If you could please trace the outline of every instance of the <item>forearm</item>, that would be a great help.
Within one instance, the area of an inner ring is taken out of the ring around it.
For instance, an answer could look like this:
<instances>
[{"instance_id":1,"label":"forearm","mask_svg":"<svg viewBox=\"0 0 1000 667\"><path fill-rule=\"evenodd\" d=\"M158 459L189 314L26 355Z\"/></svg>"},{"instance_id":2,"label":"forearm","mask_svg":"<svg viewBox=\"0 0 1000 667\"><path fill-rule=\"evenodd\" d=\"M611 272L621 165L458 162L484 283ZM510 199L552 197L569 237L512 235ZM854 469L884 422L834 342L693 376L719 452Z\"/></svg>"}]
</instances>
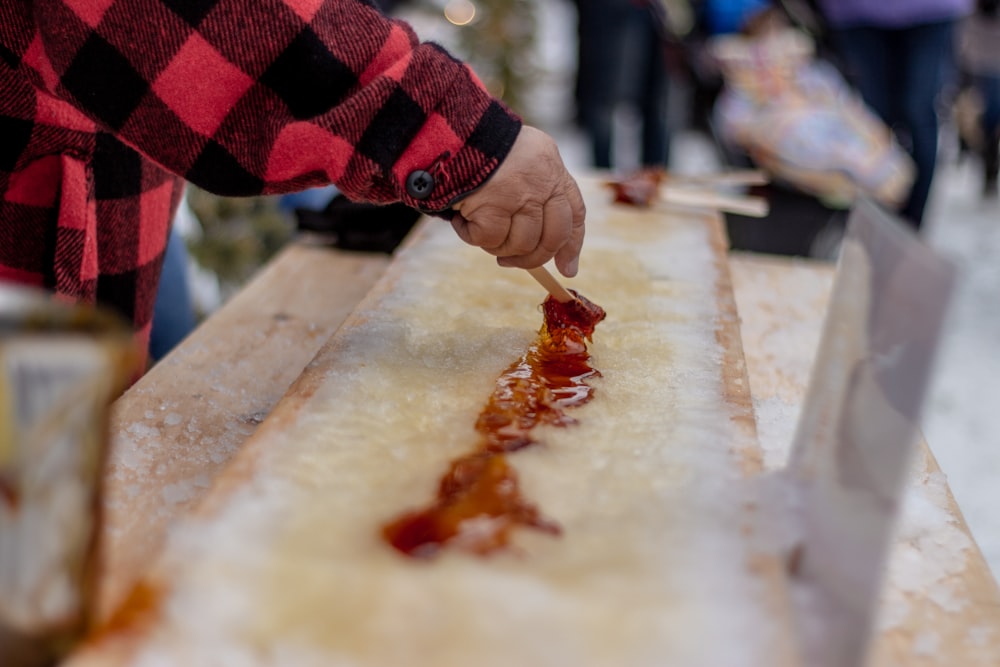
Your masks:
<instances>
[{"instance_id":1,"label":"forearm","mask_svg":"<svg viewBox=\"0 0 1000 667\"><path fill-rule=\"evenodd\" d=\"M310 15L299 1L270 4L253 0L224 0L200 17L190 7L182 17L159 0L114 1L106 10L76 11L56 0L29 3L44 46L24 61L55 94L66 99L148 157L200 186L227 196L278 193L333 182L352 198L380 202L401 201L430 210L444 209L457 197L479 186L504 158L519 130L519 120L491 98L467 68L433 45L419 44L407 25L389 19L357 0L326 0ZM426 199L407 193L406 178L417 169L431 173L434 183Z\"/></svg>"}]
</instances>

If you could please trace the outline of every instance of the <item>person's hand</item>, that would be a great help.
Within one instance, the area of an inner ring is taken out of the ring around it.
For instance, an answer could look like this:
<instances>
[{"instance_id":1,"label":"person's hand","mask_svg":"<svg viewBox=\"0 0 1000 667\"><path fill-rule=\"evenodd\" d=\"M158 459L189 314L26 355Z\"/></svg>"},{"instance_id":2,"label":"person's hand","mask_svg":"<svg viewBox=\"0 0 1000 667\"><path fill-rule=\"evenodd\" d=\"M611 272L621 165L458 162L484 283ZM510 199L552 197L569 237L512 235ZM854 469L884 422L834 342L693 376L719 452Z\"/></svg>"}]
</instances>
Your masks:
<instances>
[{"instance_id":1,"label":"person's hand","mask_svg":"<svg viewBox=\"0 0 1000 667\"><path fill-rule=\"evenodd\" d=\"M564 165L553 138L536 128L523 126L507 157L488 181L480 188L454 205L458 213L452 220L452 225L461 239L496 256L499 265L509 267L536 268L554 257L558 271L568 278L576 275L584 234L585 206L577 184Z\"/></svg>"}]
</instances>

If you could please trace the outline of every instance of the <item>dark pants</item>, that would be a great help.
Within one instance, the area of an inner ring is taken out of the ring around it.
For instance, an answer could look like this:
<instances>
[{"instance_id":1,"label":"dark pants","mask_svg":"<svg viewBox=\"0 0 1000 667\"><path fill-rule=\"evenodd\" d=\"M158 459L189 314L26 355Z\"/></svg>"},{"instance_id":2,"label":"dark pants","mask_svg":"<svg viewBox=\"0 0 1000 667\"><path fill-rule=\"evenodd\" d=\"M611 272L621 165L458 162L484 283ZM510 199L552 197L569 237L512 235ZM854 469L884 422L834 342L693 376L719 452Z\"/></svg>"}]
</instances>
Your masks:
<instances>
[{"instance_id":1,"label":"dark pants","mask_svg":"<svg viewBox=\"0 0 1000 667\"><path fill-rule=\"evenodd\" d=\"M1000 75L972 75L973 83L980 95L983 105L983 110L981 120L981 126L985 139L996 138L1000 132Z\"/></svg>"},{"instance_id":2,"label":"dark pants","mask_svg":"<svg viewBox=\"0 0 1000 667\"><path fill-rule=\"evenodd\" d=\"M846 67L846 74L855 85L869 107L896 131L902 145L907 148L915 163L916 175L909 198L900 212L916 229L921 225L935 169L938 144L938 121L936 105L946 80L953 71L953 42L954 22L947 21L895 29L860 27L836 30L832 36Z\"/></svg>"},{"instance_id":3,"label":"dark pants","mask_svg":"<svg viewBox=\"0 0 1000 667\"><path fill-rule=\"evenodd\" d=\"M983 109L980 122L984 144L982 148L983 170L984 179L983 186L984 195L992 197L997 196L997 184L1000 173L1000 111L1000 75L974 75L973 82L980 94L983 104Z\"/></svg>"},{"instance_id":4,"label":"dark pants","mask_svg":"<svg viewBox=\"0 0 1000 667\"><path fill-rule=\"evenodd\" d=\"M641 164L648 166L662 166L667 163L669 147L667 120L667 91L668 79L664 50L650 11L628 0L578 0L578 17L579 53L576 98L579 121L591 140L594 167L608 168L612 167L614 113L619 104L632 102L641 117Z\"/></svg>"},{"instance_id":5,"label":"dark pants","mask_svg":"<svg viewBox=\"0 0 1000 667\"><path fill-rule=\"evenodd\" d=\"M183 239L176 229L172 228L165 253L163 267L155 304L150 340L150 358L155 362L162 358L195 328L195 314L186 273L188 253Z\"/></svg>"}]
</instances>

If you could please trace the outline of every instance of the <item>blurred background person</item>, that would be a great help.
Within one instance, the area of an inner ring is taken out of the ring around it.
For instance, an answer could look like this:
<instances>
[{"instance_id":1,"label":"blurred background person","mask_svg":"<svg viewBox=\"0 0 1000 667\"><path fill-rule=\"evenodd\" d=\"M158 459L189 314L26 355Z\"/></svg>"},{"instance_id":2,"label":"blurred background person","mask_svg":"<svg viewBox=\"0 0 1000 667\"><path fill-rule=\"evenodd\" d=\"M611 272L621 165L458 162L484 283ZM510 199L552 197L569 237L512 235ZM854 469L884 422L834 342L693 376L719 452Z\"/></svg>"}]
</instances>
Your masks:
<instances>
[{"instance_id":1,"label":"blurred background person","mask_svg":"<svg viewBox=\"0 0 1000 667\"><path fill-rule=\"evenodd\" d=\"M977 0L976 11L961 23L959 45L959 62L964 76L968 77L970 83L978 98L977 148L982 160L983 197L994 198L998 197L998 173L1000 169L1000 10L1000 0Z\"/></svg>"},{"instance_id":2,"label":"blurred background person","mask_svg":"<svg viewBox=\"0 0 1000 667\"><path fill-rule=\"evenodd\" d=\"M664 167L669 158L668 99L669 79L660 25L653 11L653 0L575 0L578 13L578 64L575 92L577 119L589 139L593 167L605 169L614 167L615 145L615 112L628 105L637 112L639 124L639 163L645 167Z\"/></svg>"},{"instance_id":3,"label":"blurred background person","mask_svg":"<svg viewBox=\"0 0 1000 667\"><path fill-rule=\"evenodd\" d=\"M914 228L920 229L937 161L938 139L937 105L948 78L954 71L954 33L957 22L971 12L971 0L817 0L848 78L857 88L867 105L893 129L914 160L916 175L910 194L900 213Z\"/></svg>"}]
</instances>

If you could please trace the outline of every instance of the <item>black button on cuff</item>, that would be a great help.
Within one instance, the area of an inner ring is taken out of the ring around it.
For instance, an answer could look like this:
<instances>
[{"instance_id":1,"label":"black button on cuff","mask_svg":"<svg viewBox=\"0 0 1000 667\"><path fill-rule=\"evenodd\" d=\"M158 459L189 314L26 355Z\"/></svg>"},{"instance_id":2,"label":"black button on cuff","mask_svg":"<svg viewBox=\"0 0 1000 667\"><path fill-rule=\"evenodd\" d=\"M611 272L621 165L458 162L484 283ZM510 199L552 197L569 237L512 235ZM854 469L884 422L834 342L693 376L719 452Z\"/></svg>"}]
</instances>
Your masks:
<instances>
[{"instance_id":1,"label":"black button on cuff","mask_svg":"<svg viewBox=\"0 0 1000 667\"><path fill-rule=\"evenodd\" d=\"M429 197L434 185L434 178L429 172L421 170L417 170L410 173L406 180L406 190L409 195L415 199L419 200L423 200Z\"/></svg>"}]
</instances>

